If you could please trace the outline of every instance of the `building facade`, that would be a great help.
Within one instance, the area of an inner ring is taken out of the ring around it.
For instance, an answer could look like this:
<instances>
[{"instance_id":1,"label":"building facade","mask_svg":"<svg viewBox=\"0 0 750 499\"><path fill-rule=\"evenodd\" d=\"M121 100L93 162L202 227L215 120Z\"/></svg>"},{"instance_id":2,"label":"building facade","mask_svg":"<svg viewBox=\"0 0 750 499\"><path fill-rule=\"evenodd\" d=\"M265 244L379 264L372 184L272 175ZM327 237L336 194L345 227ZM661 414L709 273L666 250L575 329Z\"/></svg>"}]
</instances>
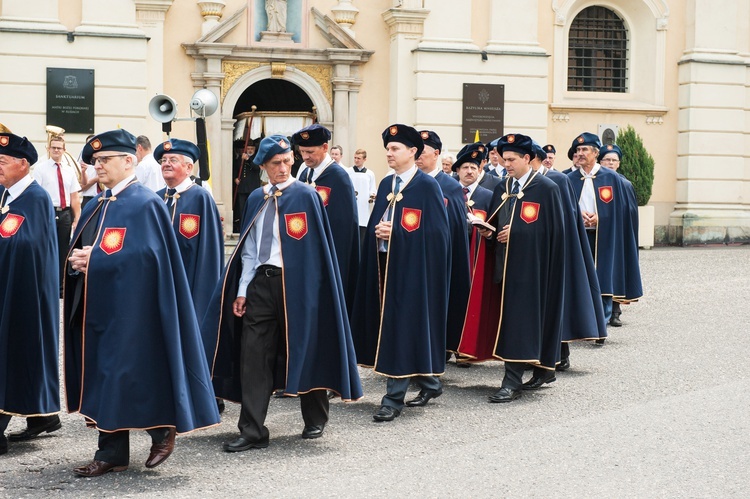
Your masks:
<instances>
[{"instance_id":1,"label":"building facade","mask_svg":"<svg viewBox=\"0 0 750 499\"><path fill-rule=\"evenodd\" d=\"M656 162L654 189L649 205L654 208L657 242L679 244L750 242L750 0L515 0L214 0L1 0L0 5L0 122L16 133L28 136L44 155L45 125L58 125L48 120L49 75L55 68L93 71L93 130L99 132L120 126L157 143L165 138L161 124L150 117L148 103L156 94L168 94L178 105L173 137L195 139L189 104L194 91L207 88L219 99L218 111L206 118L212 165L212 188L229 229L232 200L232 143L250 123L251 138L264 133L286 133L314 119L333 129L333 143L343 146L346 165L359 147L368 150L368 165L381 178L387 169L379 133L390 123L399 122L436 130L450 154L462 147L463 88L467 84L500 84L504 86L503 131L529 134L539 142L556 144L560 169L567 167L565 154L573 138L582 131L602 132L633 125ZM76 153L82 148L86 132L66 133L69 151Z\"/></svg>"}]
</instances>

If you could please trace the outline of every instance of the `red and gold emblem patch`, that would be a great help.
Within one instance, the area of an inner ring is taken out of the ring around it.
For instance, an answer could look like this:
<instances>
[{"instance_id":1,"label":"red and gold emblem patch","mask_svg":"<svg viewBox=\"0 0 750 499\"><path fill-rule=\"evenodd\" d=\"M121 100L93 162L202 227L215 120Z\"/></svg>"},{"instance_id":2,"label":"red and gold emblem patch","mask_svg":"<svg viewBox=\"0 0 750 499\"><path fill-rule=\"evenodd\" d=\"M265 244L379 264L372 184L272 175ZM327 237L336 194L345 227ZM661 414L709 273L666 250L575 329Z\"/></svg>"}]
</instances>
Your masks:
<instances>
[{"instance_id":1,"label":"red and gold emblem patch","mask_svg":"<svg viewBox=\"0 0 750 499\"><path fill-rule=\"evenodd\" d=\"M477 151L473 151L471 154L471 158L474 159L478 156L478 152Z\"/></svg>"},{"instance_id":2,"label":"red and gold emblem patch","mask_svg":"<svg viewBox=\"0 0 750 499\"><path fill-rule=\"evenodd\" d=\"M90 142L91 147L96 151L96 150L100 150L102 146L101 140L97 138Z\"/></svg>"},{"instance_id":3,"label":"red and gold emblem patch","mask_svg":"<svg viewBox=\"0 0 750 499\"><path fill-rule=\"evenodd\" d=\"M522 220L529 224L534 222L538 220L538 217L540 208L540 204L531 202L522 202L520 216Z\"/></svg>"},{"instance_id":4,"label":"red and gold emblem patch","mask_svg":"<svg viewBox=\"0 0 750 499\"><path fill-rule=\"evenodd\" d=\"M279 146L286 149L287 147L288 149L288 145L285 140L281 139L278 144L279 144Z\"/></svg>"},{"instance_id":5,"label":"red and gold emblem patch","mask_svg":"<svg viewBox=\"0 0 750 499\"><path fill-rule=\"evenodd\" d=\"M398 131L398 127L396 126L391 126L389 130L390 135L393 136L397 135Z\"/></svg>"},{"instance_id":6,"label":"red and gold emblem patch","mask_svg":"<svg viewBox=\"0 0 750 499\"><path fill-rule=\"evenodd\" d=\"M483 146L479 146L478 149L479 152L484 153L485 150Z\"/></svg>"},{"instance_id":7,"label":"red and gold emblem patch","mask_svg":"<svg viewBox=\"0 0 750 499\"><path fill-rule=\"evenodd\" d=\"M608 151L612 151L614 149L612 145L610 144L606 146L606 147Z\"/></svg>"},{"instance_id":8,"label":"red and gold emblem patch","mask_svg":"<svg viewBox=\"0 0 750 499\"><path fill-rule=\"evenodd\" d=\"M309 133L307 132L302 132L300 135L303 140L308 140L309 138Z\"/></svg>"},{"instance_id":9,"label":"red and gold emblem patch","mask_svg":"<svg viewBox=\"0 0 750 499\"><path fill-rule=\"evenodd\" d=\"M417 209L403 208L401 220L401 225L406 231L411 232L415 231L420 227L421 221L421 210Z\"/></svg>"},{"instance_id":10,"label":"red and gold emblem patch","mask_svg":"<svg viewBox=\"0 0 750 499\"><path fill-rule=\"evenodd\" d=\"M189 240L199 234L200 230L200 216L191 214L180 214L179 233Z\"/></svg>"},{"instance_id":11,"label":"red and gold emblem patch","mask_svg":"<svg viewBox=\"0 0 750 499\"><path fill-rule=\"evenodd\" d=\"M16 234L20 228L25 219L23 216L12 214L8 214L7 216L0 225L0 236L3 238L8 238Z\"/></svg>"},{"instance_id":12,"label":"red and gold emblem patch","mask_svg":"<svg viewBox=\"0 0 750 499\"><path fill-rule=\"evenodd\" d=\"M172 143L169 141L167 141L163 143L163 147L164 151L168 151L172 149Z\"/></svg>"},{"instance_id":13,"label":"red and gold emblem patch","mask_svg":"<svg viewBox=\"0 0 750 499\"><path fill-rule=\"evenodd\" d=\"M508 135L507 138L507 142L511 144L515 142L515 136L513 135Z\"/></svg>"},{"instance_id":14,"label":"red and gold emblem patch","mask_svg":"<svg viewBox=\"0 0 750 499\"><path fill-rule=\"evenodd\" d=\"M286 229L289 236L297 240L301 240L307 233L308 229L306 213L302 212L301 213L285 214Z\"/></svg>"},{"instance_id":15,"label":"red and gold emblem patch","mask_svg":"<svg viewBox=\"0 0 750 499\"><path fill-rule=\"evenodd\" d=\"M601 186L603 187L599 187L599 196L601 200L605 203L608 203L612 201L613 197L613 191L611 186Z\"/></svg>"},{"instance_id":16,"label":"red and gold emblem patch","mask_svg":"<svg viewBox=\"0 0 750 499\"><path fill-rule=\"evenodd\" d=\"M487 217L487 213L485 211L481 210L474 210L472 214L483 221L486 221Z\"/></svg>"},{"instance_id":17,"label":"red and gold emblem patch","mask_svg":"<svg viewBox=\"0 0 750 499\"><path fill-rule=\"evenodd\" d=\"M328 206L331 189L330 187L320 186L315 185L317 186L315 188L316 190L320 196L323 202L324 206Z\"/></svg>"},{"instance_id":18,"label":"red and gold emblem patch","mask_svg":"<svg viewBox=\"0 0 750 499\"><path fill-rule=\"evenodd\" d=\"M1 136L0 139L0 145L4 147L8 145L9 143L9 137L7 136Z\"/></svg>"},{"instance_id":19,"label":"red and gold emblem patch","mask_svg":"<svg viewBox=\"0 0 750 499\"><path fill-rule=\"evenodd\" d=\"M429 138L429 132L425 131L424 130L421 134L421 138L424 140L428 140Z\"/></svg>"},{"instance_id":20,"label":"red and gold emblem patch","mask_svg":"<svg viewBox=\"0 0 750 499\"><path fill-rule=\"evenodd\" d=\"M124 228L106 228L101 238L100 247L105 254L111 255L121 250L123 246L126 229Z\"/></svg>"},{"instance_id":21,"label":"red and gold emblem patch","mask_svg":"<svg viewBox=\"0 0 750 499\"><path fill-rule=\"evenodd\" d=\"M582 143L584 142L584 138L581 136L580 136L576 139L578 143Z\"/></svg>"}]
</instances>

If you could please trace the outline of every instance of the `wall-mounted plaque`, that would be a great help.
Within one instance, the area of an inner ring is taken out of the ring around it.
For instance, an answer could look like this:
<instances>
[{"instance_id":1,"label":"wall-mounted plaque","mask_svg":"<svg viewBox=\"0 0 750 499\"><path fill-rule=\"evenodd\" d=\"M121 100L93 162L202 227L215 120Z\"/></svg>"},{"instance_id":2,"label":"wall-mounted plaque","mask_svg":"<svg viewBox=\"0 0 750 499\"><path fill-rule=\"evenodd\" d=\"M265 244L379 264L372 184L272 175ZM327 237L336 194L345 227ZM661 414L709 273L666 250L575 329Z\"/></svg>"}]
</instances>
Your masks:
<instances>
[{"instance_id":1,"label":"wall-mounted plaque","mask_svg":"<svg viewBox=\"0 0 750 499\"><path fill-rule=\"evenodd\" d=\"M504 84L476 84L464 83L463 88L462 142L465 144L474 143L478 129L480 141L485 143L504 135Z\"/></svg>"},{"instance_id":2,"label":"wall-mounted plaque","mask_svg":"<svg viewBox=\"0 0 750 499\"><path fill-rule=\"evenodd\" d=\"M68 133L74 133L89 134L94 132L94 70L82 69L47 68L47 117L46 124L62 127Z\"/></svg>"}]
</instances>

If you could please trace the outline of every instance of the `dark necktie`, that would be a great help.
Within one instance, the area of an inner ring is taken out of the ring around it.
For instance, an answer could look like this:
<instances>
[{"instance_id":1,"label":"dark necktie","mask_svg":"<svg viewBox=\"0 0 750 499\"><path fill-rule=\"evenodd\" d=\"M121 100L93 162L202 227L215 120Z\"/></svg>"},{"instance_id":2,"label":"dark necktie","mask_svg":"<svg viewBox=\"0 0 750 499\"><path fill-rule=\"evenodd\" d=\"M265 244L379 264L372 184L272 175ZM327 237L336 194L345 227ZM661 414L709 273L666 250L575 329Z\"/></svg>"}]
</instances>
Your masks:
<instances>
[{"instance_id":1,"label":"dark necktie","mask_svg":"<svg viewBox=\"0 0 750 499\"><path fill-rule=\"evenodd\" d=\"M173 216L174 214L175 204L174 197L176 193L176 188L168 188L166 192L167 202L166 204L169 209L171 215Z\"/></svg>"},{"instance_id":2,"label":"dark necktie","mask_svg":"<svg viewBox=\"0 0 750 499\"><path fill-rule=\"evenodd\" d=\"M308 167L308 171L307 176L306 183L311 184L312 184L313 180L313 169Z\"/></svg>"},{"instance_id":3,"label":"dark necktie","mask_svg":"<svg viewBox=\"0 0 750 499\"><path fill-rule=\"evenodd\" d=\"M463 191L464 197L465 202L468 202L469 187L463 187Z\"/></svg>"},{"instance_id":4,"label":"dark necktie","mask_svg":"<svg viewBox=\"0 0 750 499\"><path fill-rule=\"evenodd\" d=\"M61 169L61 165L59 163L55 163L57 168L57 175L59 192L60 202L60 209L64 209L67 207L64 186Z\"/></svg>"},{"instance_id":5,"label":"dark necktie","mask_svg":"<svg viewBox=\"0 0 750 499\"><path fill-rule=\"evenodd\" d=\"M258 260L262 265L270 258L272 245L274 220L276 212L276 208L275 204L276 200L276 196L274 195L277 190L277 186L272 186L269 192L269 197L267 201L266 208L261 229L260 249L258 255Z\"/></svg>"},{"instance_id":6,"label":"dark necktie","mask_svg":"<svg viewBox=\"0 0 750 499\"><path fill-rule=\"evenodd\" d=\"M387 221L392 221L395 204L401 187L402 179L398 176L396 176L395 183L395 187L393 191L393 197L389 205L387 213ZM387 252L388 246L388 241L385 241L384 245Z\"/></svg>"},{"instance_id":7,"label":"dark necktie","mask_svg":"<svg viewBox=\"0 0 750 499\"><path fill-rule=\"evenodd\" d=\"M519 191L519 181L517 180L513 180L513 187L511 191L511 196L512 196L509 201L509 208L512 210L515 204L517 198L515 197L518 195Z\"/></svg>"},{"instance_id":8,"label":"dark necktie","mask_svg":"<svg viewBox=\"0 0 750 499\"><path fill-rule=\"evenodd\" d=\"M2 198L0 198L0 209L5 207L5 205L8 193L8 191L7 189L3 191Z\"/></svg>"}]
</instances>

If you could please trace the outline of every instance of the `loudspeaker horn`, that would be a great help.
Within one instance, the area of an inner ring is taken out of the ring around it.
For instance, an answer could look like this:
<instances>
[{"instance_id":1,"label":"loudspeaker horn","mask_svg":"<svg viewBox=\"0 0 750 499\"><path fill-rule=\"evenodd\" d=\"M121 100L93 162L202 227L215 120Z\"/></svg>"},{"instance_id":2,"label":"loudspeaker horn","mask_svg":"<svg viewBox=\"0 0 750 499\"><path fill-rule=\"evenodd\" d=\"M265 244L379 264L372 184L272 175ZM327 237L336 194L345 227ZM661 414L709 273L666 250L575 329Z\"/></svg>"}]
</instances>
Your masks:
<instances>
[{"instance_id":1,"label":"loudspeaker horn","mask_svg":"<svg viewBox=\"0 0 750 499\"><path fill-rule=\"evenodd\" d=\"M166 123L173 121L177 113L177 103L169 96L162 94L158 94L152 98L149 104L149 113L152 118L159 122Z\"/></svg>"},{"instance_id":2,"label":"loudspeaker horn","mask_svg":"<svg viewBox=\"0 0 750 499\"><path fill-rule=\"evenodd\" d=\"M195 113L204 118L213 114L218 108L218 100L215 94L211 90L205 89L200 89L193 94L190 103L190 107Z\"/></svg>"}]
</instances>

